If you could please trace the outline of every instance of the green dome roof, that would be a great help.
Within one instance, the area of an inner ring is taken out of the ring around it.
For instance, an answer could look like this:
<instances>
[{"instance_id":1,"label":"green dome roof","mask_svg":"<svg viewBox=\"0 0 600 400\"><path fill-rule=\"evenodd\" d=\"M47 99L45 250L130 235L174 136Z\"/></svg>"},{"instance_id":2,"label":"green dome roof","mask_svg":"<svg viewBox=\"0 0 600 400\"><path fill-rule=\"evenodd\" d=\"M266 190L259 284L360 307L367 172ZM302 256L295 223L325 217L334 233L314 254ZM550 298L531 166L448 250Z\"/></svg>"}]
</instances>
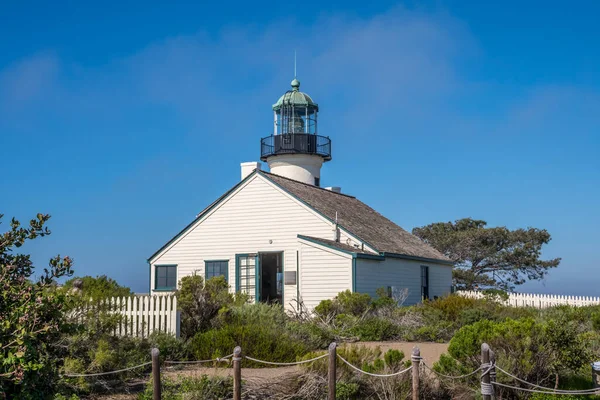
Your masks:
<instances>
[{"instance_id":1,"label":"green dome roof","mask_svg":"<svg viewBox=\"0 0 600 400\"><path fill-rule=\"evenodd\" d=\"M308 94L299 91L300 81L295 78L291 83L292 89L288 91L282 96L279 99L273 106L273 110L277 111L283 106L313 107L318 111L318 106L312 99Z\"/></svg>"}]
</instances>

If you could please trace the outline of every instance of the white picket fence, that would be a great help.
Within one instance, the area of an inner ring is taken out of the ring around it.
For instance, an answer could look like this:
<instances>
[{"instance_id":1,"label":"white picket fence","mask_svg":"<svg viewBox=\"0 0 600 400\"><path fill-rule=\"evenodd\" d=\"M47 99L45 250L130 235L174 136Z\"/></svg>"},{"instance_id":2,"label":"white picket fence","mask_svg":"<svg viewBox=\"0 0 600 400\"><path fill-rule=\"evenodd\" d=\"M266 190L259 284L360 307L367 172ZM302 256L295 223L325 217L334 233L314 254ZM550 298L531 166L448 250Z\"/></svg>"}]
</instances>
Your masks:
<instances>
[{"instance_id":1,"label":"white picket fence","mask_svg":"<svg viewBox=\"0 0 600 400\"><path fill-rule=\"evenodd\" d=\"M179 328L180 322L179 313L177 310L177 300L176 296L168 295L137 295L129 297L113 297L101 300L97 302L90 300L89 306L85 307L76 317L81 321L82 318L96 318L101 310L110 314L120 314L122 317L117 324L113 333L119 336L124 336L147 337L152 333L158 331L172 334L179 338Z\"/></svg>"},{"instance_id":2,"label":"white picket fence","mask_svg":"<svg viewBox=\"0 0 600 400\"><path fill-rule=\"evenodd\" d=\"M519 293L508 293L508 298L504 303L508 305L518 307L528 306L538 308L546 308L561 305L568 305L578 307L585 306L600 305L600 297L574 296L551 295ZM483 292L475 291L458 291L457 293L465 297L478 298L483 298L486 296Z\"/></svg>"}]
</instances>

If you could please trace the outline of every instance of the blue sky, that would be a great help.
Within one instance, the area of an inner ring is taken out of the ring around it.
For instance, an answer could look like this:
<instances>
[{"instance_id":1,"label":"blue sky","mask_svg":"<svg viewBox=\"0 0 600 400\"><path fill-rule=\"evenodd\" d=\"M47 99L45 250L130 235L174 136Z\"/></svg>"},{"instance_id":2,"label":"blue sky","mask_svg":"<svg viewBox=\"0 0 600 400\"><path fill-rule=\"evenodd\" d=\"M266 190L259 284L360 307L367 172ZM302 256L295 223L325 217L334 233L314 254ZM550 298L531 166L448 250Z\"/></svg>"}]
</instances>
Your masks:
<instances>
[{"instance_id":1,"label":"blue sky","mask_svg":"<svg viewBox=\"0 0 600 400\"><path fill-rule=\"evenodd\" d=\"M470 216L513 228L530 226L548 229L554 238L544 251L544 257L563 257L562 263L545 281L525 284L520 291L598 296L598 227L600 223L600 73L598 2L476 2L461 1L389 2L314 2L292 3L212 2L208 5L180 3L161 4L146 1L91 5L78 2L4 4L0 18L0 149L4 166L1 181L0 213L26 220L39 212L50 213L53 234L26 247L39 265L56 253L73 256L78 274L106 274L140 292L148 289L146 258L192 220L197 213L239 180L239 163L259 159L259 138L270 133L272 118L270 106L288 87L293 75L293 52L298 52L298 76L304 89L321 105L319 132L333 139L333 159L322 171L323 186L338 185L409 230L416 226Z\"/></svg>"}]
</instances>

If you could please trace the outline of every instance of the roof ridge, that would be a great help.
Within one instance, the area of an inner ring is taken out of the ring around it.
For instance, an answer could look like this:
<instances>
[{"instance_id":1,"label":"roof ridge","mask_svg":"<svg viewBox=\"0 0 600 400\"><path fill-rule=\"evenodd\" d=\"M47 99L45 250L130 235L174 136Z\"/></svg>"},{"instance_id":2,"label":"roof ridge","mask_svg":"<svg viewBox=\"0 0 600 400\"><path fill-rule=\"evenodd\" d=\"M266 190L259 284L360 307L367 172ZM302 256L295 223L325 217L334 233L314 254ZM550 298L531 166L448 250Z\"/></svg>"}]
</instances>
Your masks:
<instances>
[{"instance_id":1,"label":"roof ridge","mask_svg":"<svg viewBox=\"0 0 600 400\"><path fill-rule=\"evenodd\" d=\"M292 182L301 184L312 188L317 189L333 194L343 196L354 199L358 199L354 196L342 193L332 191L322 187L313 185L300 181L269 172L257 169L256 172L260 174L263 174L275 176L275 177L280 178L291 181Z\"/></svg>"}]
</instances>

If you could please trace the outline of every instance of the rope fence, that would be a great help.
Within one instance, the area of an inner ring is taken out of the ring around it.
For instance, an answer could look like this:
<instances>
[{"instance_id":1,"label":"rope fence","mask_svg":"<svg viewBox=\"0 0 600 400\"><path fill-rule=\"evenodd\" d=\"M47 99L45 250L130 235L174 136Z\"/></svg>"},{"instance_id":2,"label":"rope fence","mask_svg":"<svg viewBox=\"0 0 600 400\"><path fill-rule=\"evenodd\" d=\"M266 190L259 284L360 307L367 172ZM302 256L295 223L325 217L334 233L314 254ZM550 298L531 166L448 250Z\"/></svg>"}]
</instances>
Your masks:
<instances>
[{"instance_id":1,"label":"rope fence","mask_svg":"<svg viewBox=\"0 0 600 400\"><path fill-rule=\"evenodd\" d=\"M268 365L287 366L291 366L300 365L313 362L324 358L330 356L327 353L308 360L304 360L295 362L274 362L266 361L250 357L251 356L245 356L243 357L251 361Z\"/></svg>"},{"instance_id":2,"label":"rope fence","mask_svg":"<svg viewBox=\"0 0 600 400\"><path fill-rule=\"evenodd\" d=\"M149 365L153 363L151 361L149 362L143 363L138 365L126 368L113 371L87 374L66 374L60 375L63 377L69 378L82 377L92 377L110 375L137 369L141 368Z\"/></svg>"},{"instance_id":3,"label":"rope fence","mask_svg":"<svg viewBox=\"0 0 600 400\"><path fill-rule=\"evenodd\" d=\"M345 359L340 355L338 353L337 357L340 359L347 365L358 372L362 374L363 374L375 377L381 377L381 378L397 376L401 375L411 370L413 366L411 366L404 370L395 373L387 374L377 374L365 371L353 365Z\"/></svg>"},{"instance_id":4,"label":"rope fence","mask_svg":"<svg viewBox=\"0 0 600 400\"><path fill-rule=\"evenodd\" d=\"M496 365L495 355L486 343L482 345L480 366L476 369L462 375L455 376L443 374L435 370L424 362L419 349L415 346L411 357L412 365L405 369L393 373L381 374L366 371L352 364L341 355L337 353L335 341L329 347L329 352L310 359L293 362L278 362L262 360L242 354L242 350L239 346L235 348L233 354L208 360L180 361L165 360L162 364L169 365L215 363L224 362L233 363L233 370L234 400L241 400L242 389L241 368L241 361L245 359L257 363L276 366L297 366L314 362L322 359L329 358L328 369L328 400L335 400L337 374L335 361L338 359L356 372L376 378L391 378L400 376L412 371L412 400L419 400L420 371L421 366L440 378L450 380L462 380L472 377L481 371L480 382L480 390L483 400L491 400L496 397L495 388L503 388L522 392L546 394L555 396L564 395L589 395L600 394L600 387L591 389L573 390L555 389L538 385L520 378ZM152 360L138 365L113 371L84 374L61 374L63 378L97 377L121 373L145 367L152 364L153 388L153 400L160 400L161 390L159 353L158 349L152 349ZM529 387L522 387L496 381L496 370L503 375Z\"/></svg>"}]
</instances>

